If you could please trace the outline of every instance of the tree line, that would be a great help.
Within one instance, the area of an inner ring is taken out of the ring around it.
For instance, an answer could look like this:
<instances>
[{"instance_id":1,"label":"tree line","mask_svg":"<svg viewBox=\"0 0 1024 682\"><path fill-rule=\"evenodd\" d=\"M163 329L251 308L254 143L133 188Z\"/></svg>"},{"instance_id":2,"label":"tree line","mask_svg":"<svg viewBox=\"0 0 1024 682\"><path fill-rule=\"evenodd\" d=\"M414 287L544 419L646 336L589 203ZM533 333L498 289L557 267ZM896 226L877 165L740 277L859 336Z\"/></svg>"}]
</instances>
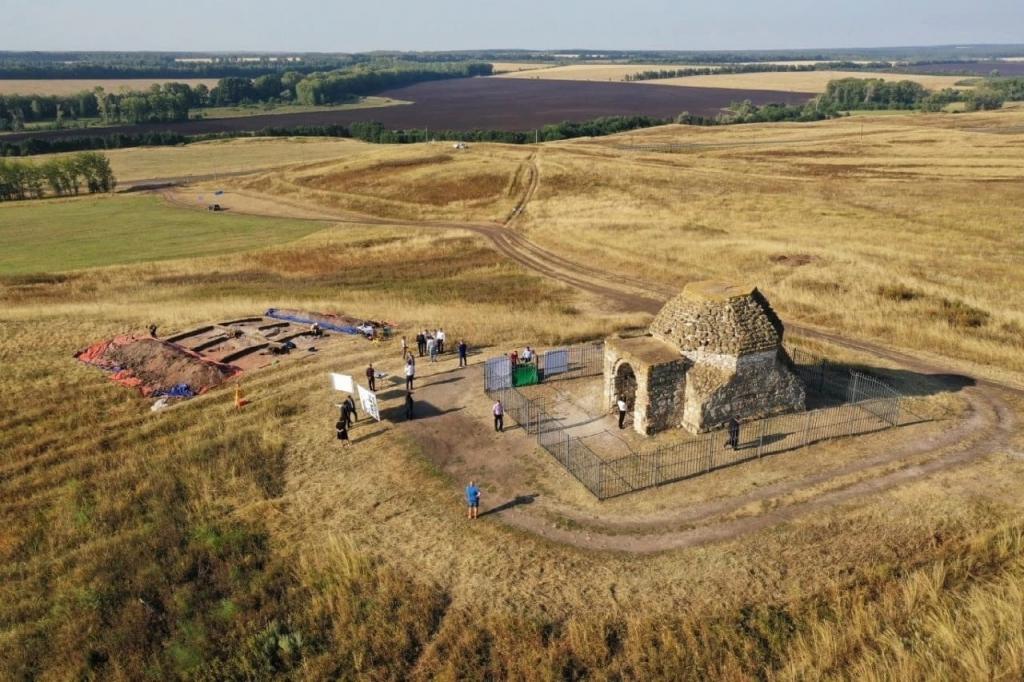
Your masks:
<instances>
[{"instance_id":1,"label":"tree line","mask_svg":"<svg viewBox=\"0 0 1024 682\"><path fill-rule=\"evenodd\" d=\"M627 75L624 80L632 82L650 80L698 76L711 75L753 73L774 72L804 72L832 70L875 70L892 68L889 62L872 62L868 63L841 61L841 62L832 61L809 64L785 64L759 63L701 67L688 67L673 69L647 70Z\"/></svg>"},{"instance_id":2,"label":"tree line","mask_svg":"<svg viewBox=\"0 0 1024 682\"><path fill-rule=\"evenodd\" d=\"M911 81L887 81L880 79L845 78L831 81L827 84L826 89L816 100L819 107L834 110L865 110L918 109L926 111L940 111L950 103L962 102L966 111L998 109L1009 99L1024 97L1024 79L988 80L972 89L959 90L950 88L935 92L928 90L918 83Z\"/></svg>"},{"instance_id":3,"label":"tree line","mask_svg":"<svg viewBox=\"0 0 1024 682\"><path fill-rule=\"evenodd\" d=\"M390 66L378 67L359 67L355 69L311 74L296 85L296 99L301 104L314 105L343 102L355 97L390 88L400 87L426 81L491 75L493 68L489 62L441 62L413 65L397 62Z\"/></svg>"},{"instance_id":4,"label":"tree line","mask_svg":"<svg viewBox=\"0 0 1024 682\"><path fill-rule=\"evenodd\" d=\"M294 70L261 75L254 78L232 76L221 78L213 89L201 84L194 87L181 83L154 84L146 91L109 92L101 88L65 96L15 95L0 96L0 131L21 131L29 124L49 123L52 128L78 127L82 119L97 119L104 124L123 123L135 124L168 122L188 120L191 112L209 107L292 102L313 105L344 103L359 96L391 87L397 87L430 80L488 75L492 72L491 64L478 62L414 64L386 61L378 62L341 71L319 72L307 75Z\"/></svg>"},{"instance_id":5,"label":"tree line","mask_svg":"<svg viewBox=\"0 0 1024 682\"><path fill-rule=\"evenodd\" d=\"M255 58L251 55L207 55L195 53L79 52L0 52L0 79L75 79L160 78L218 78L232 76L251 78L268 73L280 73L287 70L295 70L303 73L344 68L351 65L372 60L372 55L302 53L298 55L271 55Z\"/></svg>"},{"instance_id":6,"label":"tree line","mask_svg":"<svg viewBox=\"0 0 1024 682\"><path fill-rule=\"evenodd\" d=\"M0 201L18 200L44 197L47 193L59 196L78 195L84 190L89 193L112 191L116 185L116 180L106 156L96 152L81 152L72 155L48 159L40 163L11 160L0 158Z\"/></svg>"},{"instance_id":7,"label":"tree line","mask_svg":"<svg viewBox=\"0 0 1024 682\"><path fill-rule=\"evenodd\" d=\"M568 121L544 126L534 131L472 130L427 130L419 129L397 130L389 129L377 122L355 122L350 125L313 125L282 127L269 127L256 131L235 131L190 135L166 131L132 134L98 135L50 139L46 138L30 138L14 142L4 142L0 136L0 157L13 157L97 149L113 149L144 146L174 146L193 142L244 137L331 137L352 138L374 143L408 143L434 141L502 142L516 144L565 139L584 136L601 136L629 130L667 124L671 120L645 116L610 116L579 122Z\"/></svg>"}]
</instances>

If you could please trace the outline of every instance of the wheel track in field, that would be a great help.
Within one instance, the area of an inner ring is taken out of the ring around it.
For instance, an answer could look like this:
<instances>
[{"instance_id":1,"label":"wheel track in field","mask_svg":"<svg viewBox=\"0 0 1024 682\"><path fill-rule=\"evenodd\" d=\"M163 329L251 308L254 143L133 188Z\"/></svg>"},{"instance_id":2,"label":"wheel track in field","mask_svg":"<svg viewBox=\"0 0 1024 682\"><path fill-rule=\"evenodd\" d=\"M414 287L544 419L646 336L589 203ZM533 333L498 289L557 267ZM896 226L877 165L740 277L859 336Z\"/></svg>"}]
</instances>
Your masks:
<instances>
[{"instance_id":1,"label":"wheel track in field","mask_svg":"<svg viewBox=\"0 0 1024 682\"><path fill-rule=\"evenodd\" d=\"M967 464L1009 447L1017 417L1003 396L1024 399L1024 389L1004 382L965 376L975 384L964 391L969 407L968 417L926 447L932 450L951 449L957 440L972 440L967 448L944 453L926 462L917 463L830 490L811 498L753 516L722 520L717 518L756 501L791 492L809 483L806 479L748 494L698 505L668 518L631 521L621 527L626 533L601 533L595 529L571 530L554 528L544 519L531 513L499 514L504 522L555 541L586 548L638 552L654 552L728 540L817 511L823 511L863 496L873 494ZM541 186L535 153L527 159L529 183L513 213L502 223L396 219L349 213L320 213L319 222L410 227L468 231L486 238L499 253L522 267L612 303L618 308L655 314L678 289L632 276L615 274L577 262L553 252L526 238L513 228ZM791 333L892 362L902 367L926 374L966 375L938 360L925 359L900 349L793 322L784 323ZM861 466L843 467L809 481L817 485L861 470L899 463L899 458L922 452L912 447L885 457L868 458ZM195 206L174 196L167 188L157 191L170 203L195 210ZM231 211L249 215L279 215L265 212ZM684 530L671 530L681 524L701 524Z\"/></svg>"}]
</instances>

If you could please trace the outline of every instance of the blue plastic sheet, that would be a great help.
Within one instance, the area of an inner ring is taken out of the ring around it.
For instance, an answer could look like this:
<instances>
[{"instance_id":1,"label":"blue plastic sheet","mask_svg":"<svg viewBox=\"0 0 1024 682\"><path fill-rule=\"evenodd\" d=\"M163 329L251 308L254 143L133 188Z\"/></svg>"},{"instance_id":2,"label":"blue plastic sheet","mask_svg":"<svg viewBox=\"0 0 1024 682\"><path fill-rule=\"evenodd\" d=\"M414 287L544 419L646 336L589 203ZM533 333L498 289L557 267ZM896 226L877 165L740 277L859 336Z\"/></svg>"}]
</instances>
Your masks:
<instances>
[{"instance_id":1,"label":"blue plastic sheet","mask_svg":"<svg viewBox=\"0 0 1024 682\"><path fill-rule=\"evenodd\" d=\"M353 326L333 324L320 319L307 318L302 316L290 315L279 312L275 309L271 308L266 311L265 316L274 319L310 325L315 322L323 329L354 335L363 335L363 332Z\"/></svg>"},{"instance_id":2,"label":"blue plastic sheet","mask_svg":"<svg viewBox=\"0 0 1024 682\"><path fill-rule=\"evenodd\" d=\"M159 397L162 396L184 398L189 398L194 397L195 394L188 384L181 383L174 386L169 389L164 389L155 392L151 395Z\"/></svg>"}]
</instances>

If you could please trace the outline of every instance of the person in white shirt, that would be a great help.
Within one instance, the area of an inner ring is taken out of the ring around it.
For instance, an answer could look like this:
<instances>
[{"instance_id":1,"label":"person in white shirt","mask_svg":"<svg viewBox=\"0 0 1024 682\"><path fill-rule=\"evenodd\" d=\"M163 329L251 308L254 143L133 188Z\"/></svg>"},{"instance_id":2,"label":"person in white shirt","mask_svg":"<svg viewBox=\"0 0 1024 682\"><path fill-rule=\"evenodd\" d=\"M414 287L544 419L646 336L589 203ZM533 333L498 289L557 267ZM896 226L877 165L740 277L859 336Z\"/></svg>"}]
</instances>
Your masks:
<instances>
[{"instance_id":1,"label":"person in white shirt","mask_svg":"<svg viewBox=\"0 0 1024 682\"><path fill-rule=\"evenodd\" d=\"M495 431L499 432L503 432L503 412L504 414L503 406L500 399L493 404L492 411L494 418L494 423Z\"/></svg>"},{"instance_id":2,"label":"person in white shirt","mask_svg":"<svg viewBox=\"0 0 1024 682\"><path fill-rule=\"evenodd\" d=\"M414 379L415 375L415 365L411 362L407 362L405 367L406 387L406 391L411 391L413 388Z\"/></svg>"},{"instance_id":3,"label":"person in white shirt","mask_svg":"<svg viewBox=\"0 0 1024 682\"><path fill-rule=\"evenodd\" d=\"M530 347L526 346L521 356L522 361L527 364L533 361L534 353Z\"/></svg>"},{"instance_id":4,"label":"person in white shirt","mask_svg":"<svg viewBox=\"0 0 1024 682\"><path fill-rule=\"evenodd\" d=\"M446 337L443 329L439 328L436 332L437 352L440 354L444 353L444 345Z\"/></svg>"},{"instance_id":5,"label":"person in white shirt","mask_svg":"<svg viewBox=\"0 0 1024 682\"><path fill-rule=\"evenodd\" d=\"M624 422L627 414L628 406L626 402L622 396L618 396L617 400L618 416L618 425L621 431L624 427Z\"/></svg>"}]
</instances>

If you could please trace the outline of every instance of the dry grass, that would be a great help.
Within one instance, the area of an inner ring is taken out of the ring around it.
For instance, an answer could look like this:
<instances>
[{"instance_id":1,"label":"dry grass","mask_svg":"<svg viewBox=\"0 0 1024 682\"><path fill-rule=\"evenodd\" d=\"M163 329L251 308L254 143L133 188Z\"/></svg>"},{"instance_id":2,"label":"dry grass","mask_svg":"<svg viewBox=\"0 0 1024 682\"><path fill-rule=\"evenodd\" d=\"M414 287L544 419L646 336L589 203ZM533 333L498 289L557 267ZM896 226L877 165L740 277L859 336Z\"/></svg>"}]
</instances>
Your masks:
<instances>
[{"instance_id":1,"label":"dry grass","mask_svg":"<svg viewBox=\"0 0 1024 682\"><path fill-rule=\"evenodd\" d=\"M179 146L124 149L104 151L120 184L142 180L226 174L275 168L290 164L312 163L361 155L367 152L366 146L347 139L331 138L241 138L226 140L216 140ZM31 160L45 157L27 157Z\"/></svg>"},{"instance_id":2,"label":"dry grass","mask_svg":"<svg viewBox=\"0 0 1024 682\"><path fill-rule=\"evenodd\" d=\"M642 557L571 549L490 521L462 522L459 484L427 465L416 442L394 424L359 424L351 449L341 452L330 428L335 416L325 371L358 372L369 360L394 373L400 361L356 339L326 347L312 360L284 363L244 378L249 407L237 413L223 390L160 413L70 358L89 341L156 321L165 331L278 306L330 309L399 322L406 329L438 324L475 345L542 343L602 334L637 319L600 313L594 302L510 265L477 238L408 227L327 226L290 243L231 255L121 265L0 284L0 351L5 359L0 424L0 678L146 677L350 679L1016 679L1024 672L1020 597L1024 461L1008 451L844 506L827 508L731 541ZM1021 323L1021 237L1011 218L1020 201L1020 136L964 131L1020 124L1021 112L973 116L869 118L818 124L700 130L673 127L633 134L624 139L710 144L683 154L626 153L619 139L546 145L540 152L541 185L521 224L532 238L576 258L674 285L708 275L754 280L788 316L973 361L1020 367L1014 339L1002 326ZM279 190L316 212L314 201L414 215L494 216L508 195L431 205L428 189L396 199L389 185L448 181L455 187L491 172L514 177L530 150L475 144L470 155L443 162L431 146L377 147L353 143L351 167L335 161L260 176L266 202ZM682 484L693 502L758 489L770 460ZM613 503L619 514L670 512L681 500L667 489ZM862 453L852 445L781 463L794 476ZM572 488L538 456L522 463L547 487ZM984 325L953 328L943 311L983 311ZM820 493L817 488L771 501L778 508ZM224 146L223 164L235 164L244 147ZM327 190L306 186L338 173ZM349 197L344 186L361 178L370 177Z\"/></svg>"},{"instance_id":3,"label":"dry grass","mask_svg":"<svg viewBox=\"0 0 1024 682\"><path fill-rule=\"evenodd\" d=\"M539 155L541 187L519 225L532 238L555 250L624 274L642 270L646 276L678 287L689 280L713 277L752 281L765 290L785 317L959 359L969 366L986 365L991 373L1024 371L1020 329L1024 328L1024 238L1014 217L1024 201L1017 187L1024 175L1020 152L1022 133L995 135L974 130L1016 130L1024 116L1009 110L987 114L859 118L820 123L702 129L669 127L592 142L561 143ZM684 153L637 153L618 148L624 143L694 144ZM912 297L892 294L902 290L913 291Z\"/></svg>"},{"instance_id":4,"label":"dry grass","mask_svg":"<svg viewBox=\"0 0 1024 682\"><path fill-rule=\"evenodd\" d=\"M115 93L124 90L148 90L154 83L176 82L188 84L192 87L203 84L212 89L217 83L217 79L201 78L141 78L137 79L66 79L10 80L0 79L0 94L37 95L70 95L85 91L91 91L96 87L103 87L106 91Z\"/></svg>"},{"instance_id":5,"label":"dry grass","mask_svg":"<svg viewBox=\"0 0 1024 682\"><path fill-rule=\"evenodd\" d=\"M474 145L468 150L454 151L447 145L424 144L390 147L357 144L345 161L308 164L283 172L274 171L234 181L231 185L249 193L272 194L294 202L391 218L411 219L502 220L517 204L527 189L526 160L530 152L529 148L500 145Z\"/></svg>"},{"instance_id":6,"label":"dry grass","mask_svg":"<svg viewBox=\"0 0 1024 682\"><path fill-rule=\"evenodd\" d=\"M907 80L919 83L929 89L935 90L956 87L956 83L964 79L960 76L920 75L857 71L810 71L806 72L774 72L727 74L720 74L642 81L647 84L670 85L685 87L695 87L768 90L786 92L801 92L816 93L824 91L829 81L844 78L878 78L889 81Z\"/></svg>"},{"instance_id":7,"label":"dry grass","mask_svg":"<svg viewBox=\"0 0 1024 682\"><path fill-rule=\"evenodd\" d=\"M623 81L627 76L645 71L672 70L688 68L709 68L691 64L621 64L597 63L595 64L575 64L526 70L510 70L498 76L504 78L517 78L553 80L602 81Z\"/></svg>"},{"instance_id":8,"label":"dry grass","mask_svg":"<svg viewBox=\"0 0 1024 682\"><path fill-rule=\"evenodd\" d=\"M539 62L492 62L493 71L495 74L540 69L552 66L551 64Z\"/></svg>"}]
</instances>

